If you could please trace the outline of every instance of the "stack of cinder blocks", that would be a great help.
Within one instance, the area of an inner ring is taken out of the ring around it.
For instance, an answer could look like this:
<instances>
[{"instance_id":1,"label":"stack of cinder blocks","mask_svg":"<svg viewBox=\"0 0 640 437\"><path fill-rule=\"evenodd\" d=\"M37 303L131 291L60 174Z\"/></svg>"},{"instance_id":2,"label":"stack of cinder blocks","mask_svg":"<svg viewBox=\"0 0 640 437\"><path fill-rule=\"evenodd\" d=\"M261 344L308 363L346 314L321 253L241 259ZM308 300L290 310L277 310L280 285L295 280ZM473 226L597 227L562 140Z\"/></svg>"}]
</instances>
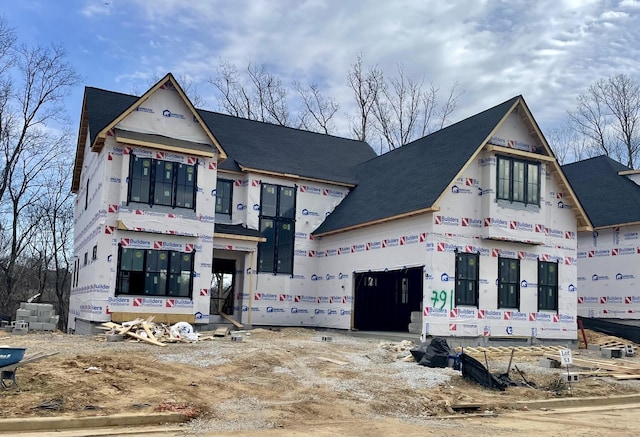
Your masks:
<instances>
[{"instance_id":1,"label":"stack of cinder blocks","mask_svg":"<svg viewBox=\"0 0 640 437\"><path fill-rule=\"evenodd\" d=\"M16 322L27 322L29 331L55 331L59 320L59 315L56 315L52 304L30 303L22 302L16 313Z\"/></svg>"}]
</instances>

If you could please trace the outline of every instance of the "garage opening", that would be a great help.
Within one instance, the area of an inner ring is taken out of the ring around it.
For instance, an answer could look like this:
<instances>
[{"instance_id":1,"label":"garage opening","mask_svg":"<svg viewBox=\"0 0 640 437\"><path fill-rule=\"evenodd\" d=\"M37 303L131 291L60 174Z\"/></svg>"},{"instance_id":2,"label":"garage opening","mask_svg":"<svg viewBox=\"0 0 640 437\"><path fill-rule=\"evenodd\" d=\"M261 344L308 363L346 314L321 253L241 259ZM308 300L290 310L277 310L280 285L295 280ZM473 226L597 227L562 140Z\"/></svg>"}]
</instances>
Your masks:
<instances>
[{"instance_id":1,"label":"garage opening","mask_svg":"<svg viewBox=\"0 0 640 437\"><path fill-rule=\"evenodd\" d=\"M408 326L410 322L410 314L414 311L421 311L421 302L423 298L423 267L416 267L390 271L355 273L354 278L355 282L354 321L354 328L359 330L380 331L408 332Z\"/></svg>"}]
</instances>

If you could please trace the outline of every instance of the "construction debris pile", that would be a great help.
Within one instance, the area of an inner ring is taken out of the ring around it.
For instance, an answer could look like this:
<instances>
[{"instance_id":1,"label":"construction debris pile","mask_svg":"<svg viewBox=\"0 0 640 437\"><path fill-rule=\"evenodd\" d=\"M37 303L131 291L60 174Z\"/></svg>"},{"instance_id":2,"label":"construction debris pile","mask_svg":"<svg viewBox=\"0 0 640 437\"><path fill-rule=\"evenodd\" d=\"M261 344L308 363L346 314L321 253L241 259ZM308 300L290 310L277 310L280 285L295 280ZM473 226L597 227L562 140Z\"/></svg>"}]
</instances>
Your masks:
<instances>
[{"instance_id":1,"label":"construction debris pile","mask_svg":"<svg viewBox=\"0 0 640 437\"><path fill-rule=\"evenodd\" d=\"M179 322L173 325L153 323L153 317L151 316L144 320L140 318L120 324L113 322L106 322L101 324L101 329L106 330L105 335L105 339L110 342L121 341L127 337L158 346L164 347L167 343L184 342L191 343L211 337L206 337L194 332L193 328L188 322Z\"/></svg>"}]
</instances>

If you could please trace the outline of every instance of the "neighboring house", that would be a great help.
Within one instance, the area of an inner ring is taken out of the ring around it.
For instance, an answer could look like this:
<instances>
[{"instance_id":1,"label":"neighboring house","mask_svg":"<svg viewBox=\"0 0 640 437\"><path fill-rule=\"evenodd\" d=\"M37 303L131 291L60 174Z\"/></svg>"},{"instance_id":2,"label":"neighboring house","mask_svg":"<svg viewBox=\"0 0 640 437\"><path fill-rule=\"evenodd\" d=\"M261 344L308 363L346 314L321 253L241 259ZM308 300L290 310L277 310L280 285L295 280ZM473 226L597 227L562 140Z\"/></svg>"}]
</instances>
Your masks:
<instances>
[{"instance_id":1,"label":"neighboring house","mask_svg":"<svg viewBox=\"0 0 640 437\"><path fill-rule=\"evenodd\" d=\"M314 326L346 329L408 331L410 321L420 334L465 337L521 336L540 339L576 339L576 233L592 228L522 97L515 98L379 157L366 143L196 110L170 74L140 98L92 88L86 88L73 184L77 199L76 255L79 259L71 296L69 329L104 320L122 320L153 314L158 322L184 320L199 324L217 323L231 317L248 325Z\"/></svg>"},{"instance_id":2,"label":"neighboring house","mask_svg":"<svg viewBox=\"0 0 640 437\"><path fill-rule=\"evenodd\" d=\"M599 156L563 166L563 170L581 202L593 226L594 230L578 233L578 315L593 318L640 319L640 170L634 170L606 156Z\"/></svg>"}]
</instances>

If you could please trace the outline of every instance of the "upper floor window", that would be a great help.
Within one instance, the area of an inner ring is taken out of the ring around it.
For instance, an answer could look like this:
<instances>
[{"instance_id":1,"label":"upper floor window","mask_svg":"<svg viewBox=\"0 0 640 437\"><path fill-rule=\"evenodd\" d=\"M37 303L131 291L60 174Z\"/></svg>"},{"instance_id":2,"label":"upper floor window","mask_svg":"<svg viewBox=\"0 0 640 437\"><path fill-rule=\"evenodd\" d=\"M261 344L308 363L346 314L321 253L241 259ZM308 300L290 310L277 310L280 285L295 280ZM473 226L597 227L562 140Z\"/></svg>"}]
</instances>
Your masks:
<instances>
[{"instance_id":1,"label":"upper floor window","mask_svg":"<svg viewBox=\"0 0 640 437\"><path fill-rule=\"evenodd\" d=\"M455 306L459 305L478 306L479 284L479 254L475 253L456 253L455 276Z\"/></svg>"},{"instance_id":2,"label":"upper floor window","mask_svg":"<svg viewBox=\"0 0 640 437\"><path fill-rule=\"evenodd\" d=\"M538 261L538 310L558 311L558 263L541 261Z\"/></svg>"},{"instance_id":3,"label":"upper floor window","mask_svg":"<svg viewBox=\"0 0 640 437\"><path fill-rule=\"evenodd\" d=\"M506 308L519 309L520 303L520 260L508 258L498 257L498 308Z\"/></svg>"},{"instance_id":4,"label":"upper floor window","mask_svg":"<svg viewBox=\"0 0 640 437\"><path fill-rule=\"evenodd\" d=\"M196 179L196 165L191 165L148 158L142 158L132 155L130 162L129 177L128 202L146 203L150 205L161 205L180 208L195 209Z\"/></svg>"},{"instance_id":5,"label":"upper floor window","mask_svg":"<svg viewBox=\"0 0 640 437\"><path fill-rule=\"evenodd\" d=\"M216 204L215 211L216 215L226 215L230 220L232 215L233 195L233 181L228 180L218 179L216 187Z\"/></svg>"},{"instance_id":6,"label":"upper floor window","mask_svg":"<svg viewBox=\"0 0 640 437\"><path fill-rule=\"evenodd\" d=\"M502 156L497 156L497 198L511 202L517 202L527 205L531 204L540 206L540 163L528 161Z\"/></svg>"},{"instance_id":7,"label":"upper floor window","mask_svg":"<svg viewBox=\"0 0 640 437\"><path fill-rule=\"evenodd\" d=\"M258 249L258 272L293 274L293 261L295 226L295 198L296 188L269 184L261 184L260 220L260 231L267 241L259 244Z\"/></svg>"},{"instance_id":8,"label":"upper floor window","mask_svg":"<svg viewBox=\"0 0 640 437\"><path fill-rule=\"evenodd\" d=\"M187 253L165 250L154 250L119 247L119 258L117 275L116 294L187 297L191 296L194 253Z\"/></svg>"}]
</instances>

